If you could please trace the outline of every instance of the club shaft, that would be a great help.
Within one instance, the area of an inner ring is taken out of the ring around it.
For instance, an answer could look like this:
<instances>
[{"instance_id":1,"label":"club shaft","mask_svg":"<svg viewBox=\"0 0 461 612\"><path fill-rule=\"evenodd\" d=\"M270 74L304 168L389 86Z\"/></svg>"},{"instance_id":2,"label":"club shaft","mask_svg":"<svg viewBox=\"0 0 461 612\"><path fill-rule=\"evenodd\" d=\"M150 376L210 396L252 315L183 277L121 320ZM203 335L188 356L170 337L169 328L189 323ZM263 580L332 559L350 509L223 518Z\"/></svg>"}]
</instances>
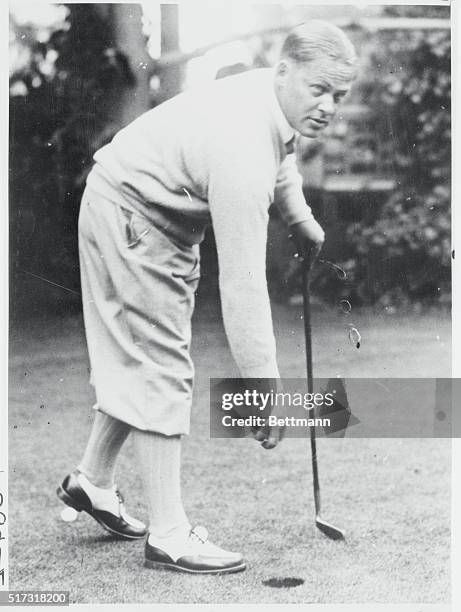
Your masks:
<instances>
[{"instance_id":1,"label":"club shaft","mask_svg":"<svg viewBox=\"0 0 461 612\"><path fill-rule=\"evenodd\" d=\"M306 257L303 267L303 305L306 358L307 387L309 393L314 393L313 374L312 347L311 312L310 303L310 271L313 261L312 257ZM313 485L315 509L316 515L320 514L321 506L319 477L317 455L315 427L310 427L310 438L312 465Z\"/></svg>"}]
</instances>

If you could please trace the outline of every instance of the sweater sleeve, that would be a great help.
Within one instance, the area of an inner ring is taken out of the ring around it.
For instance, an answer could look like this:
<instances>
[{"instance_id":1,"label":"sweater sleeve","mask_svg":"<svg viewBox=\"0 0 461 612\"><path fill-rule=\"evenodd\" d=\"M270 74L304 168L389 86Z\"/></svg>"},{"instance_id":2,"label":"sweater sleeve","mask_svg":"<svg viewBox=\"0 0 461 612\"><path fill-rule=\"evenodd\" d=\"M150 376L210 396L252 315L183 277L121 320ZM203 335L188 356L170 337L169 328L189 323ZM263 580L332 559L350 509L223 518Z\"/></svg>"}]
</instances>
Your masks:
<instances>
[{"instance_id":1,"label":"sweater sleeve","mask_svg":"<svg viewBox=\"0 0 461 612\"><path fill-rule=\"evenodd\" d=\"M209 162L210 172L209 176L208 199L217 248L219 271L219 284L224 324L232 353L243 378L278 378L279 374L276 359L276 349L266 277L266 254L268 211L272 196L275 166L273 149L264 137L240 138L236 134L227 133L211 146Z\"/></svg>"},{"instance_id":2,"label":"sweater sleeve","mask_svg":"<svg viewBox=\"0 0 461 612\"><path fill-rule=\"evenodd\" d=\"M302 188L302 178L297 167L295 154L291 153L285 158L280 167L274 194L274 201L282 216L287 225L290 225L311 219L313 217L311 209L306 203Z\"/></svg>"}]
</instances>

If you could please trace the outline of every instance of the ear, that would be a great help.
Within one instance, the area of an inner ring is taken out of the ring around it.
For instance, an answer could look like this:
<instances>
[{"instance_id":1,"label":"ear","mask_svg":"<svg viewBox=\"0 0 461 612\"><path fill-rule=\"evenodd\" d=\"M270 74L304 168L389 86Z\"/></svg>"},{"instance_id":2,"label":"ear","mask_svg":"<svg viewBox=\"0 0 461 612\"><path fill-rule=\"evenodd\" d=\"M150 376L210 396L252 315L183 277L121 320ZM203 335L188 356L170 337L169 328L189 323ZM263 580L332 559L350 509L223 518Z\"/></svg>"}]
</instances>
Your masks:
<instances>
[{"instance_id":1,"label":"ear","mask_svg":"<svg viewBox=\"0 0 461 612\"><path fill-rule=\"evenodd\" d=\"M283 59L278 62L278 63L275 68L275 73L276 77L284 77L288 74L289 70L289 64L287 60Z\"/></svg>"}]
</instances>

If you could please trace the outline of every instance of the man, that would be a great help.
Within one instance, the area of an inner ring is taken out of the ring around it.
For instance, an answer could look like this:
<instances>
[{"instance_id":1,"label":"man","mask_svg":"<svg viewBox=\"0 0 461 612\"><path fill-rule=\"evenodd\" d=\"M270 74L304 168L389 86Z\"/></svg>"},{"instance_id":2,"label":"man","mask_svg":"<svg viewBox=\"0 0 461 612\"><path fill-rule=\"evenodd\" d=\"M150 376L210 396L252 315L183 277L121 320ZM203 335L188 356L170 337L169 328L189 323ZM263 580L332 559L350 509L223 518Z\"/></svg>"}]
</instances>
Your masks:
<instances>
[{"instance_id":1,"label":"man","mask_svg":"<svg viewBox=\"0 0 461 612\"><path fill-rule=\"evenodd\" d=\"M213 225L219 262L219 282L224 323L231 349L242 377L279 379L265 271L268 210L274 200L302 252L314 243L320 249L325 236L305 202L293 152L294 133L316 139L330 122L356 73L356 57L352 44L341 30L325 22L312 21L295 28L286 39L276 68L256 70L216 81L200 92L188 91L146 113L118 133L111 143L95 153L95 165L88 178L79 220L82 285L85 324L98 410L85 454L76 471L65 478L57 493L66 504L88 512L109 531L132 540L146 536L145 525L128 516L114 482L114 462L129 432L134 439L148 502L150 523L145 551L147 565L197 573L227 573L245 569L243 556L212 545L204 528L191 528L182 505L180 490L180 461L181 435L188 434L193 375L189 351L194 294L199 278L198 246L209 223ZM262 430L255 436L266 449L275 447L280 432Z\"/></svg>"}]
</instances>

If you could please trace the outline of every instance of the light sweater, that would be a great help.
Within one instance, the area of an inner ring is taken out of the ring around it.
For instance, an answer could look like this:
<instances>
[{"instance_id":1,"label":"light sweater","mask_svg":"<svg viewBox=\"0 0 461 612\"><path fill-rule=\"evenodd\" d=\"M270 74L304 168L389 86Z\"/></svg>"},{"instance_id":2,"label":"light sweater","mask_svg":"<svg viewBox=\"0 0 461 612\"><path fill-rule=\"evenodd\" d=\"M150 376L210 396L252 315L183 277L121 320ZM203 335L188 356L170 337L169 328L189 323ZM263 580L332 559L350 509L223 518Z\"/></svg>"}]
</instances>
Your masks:
<instances>
[{"instance_id":1,"label":"light sweater","mask_svg":"<svg viewBox=\"0 0 461 612\"><path fill-rule=\"evenodd\" d=\"M274 201L288 225L312 218L311 209L306 205L294 154L287 154L287 148L294 136L275 95L273 69L258 69L215 81L200 90L189 90L145 113L119 132L109 144L97 151L94 157L96 163L87 180L88 187L118 204L142 213L167 234L188 244L199 243L208 224L212 223L218 252L219 283L224 323L231 349L242 378L279 377L266 275L266 248L269 205Z\"/></svg>"}]
</instances>

